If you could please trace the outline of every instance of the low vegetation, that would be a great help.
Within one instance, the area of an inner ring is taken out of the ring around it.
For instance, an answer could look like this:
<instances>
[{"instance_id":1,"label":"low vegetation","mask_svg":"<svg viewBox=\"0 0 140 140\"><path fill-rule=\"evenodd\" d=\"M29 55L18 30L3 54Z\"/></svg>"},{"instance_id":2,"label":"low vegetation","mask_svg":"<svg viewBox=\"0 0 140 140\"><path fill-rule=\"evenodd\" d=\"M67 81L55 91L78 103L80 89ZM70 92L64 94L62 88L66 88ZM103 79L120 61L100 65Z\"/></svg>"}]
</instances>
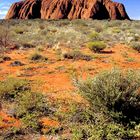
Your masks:
<instances>
[{"instance_id":1,"label":"low vegetation","mask_svg":"<svg viewBox=\"0 0 140 140\"><path fill-rule=\"evenodd\" d=\"M131 65L135 69L139 69L140 37L140 32L138 29L140 25L139 21L110 21L104 20L100 21L96 20L41 20L36 19L32 20L16 20L0 21L0 95L0 140L37 139L44 135L45 139L90 140L105 140L140 139L140 72L136 70L127 70ZM100 72L101 69L109 69L115 66L126 69L122 70L114 69L110 71ZM81 79L75 77L73 86L70 78L76 75L81 75ZM15 120L16 125L13 125ZM12 78L16 76L18 78Z\"/></svg>"},{"instance_id":2,"label":"low vegetation","mask_svg":"<svg viewBox=\"0 0 140 140\"><path fill-rule=\"evenodd\" d=\"M119 70L114 70L110 71L107 71L100 74L93 78L88 79L85 81L80 81L75 79L75 83L79 90L79 93L85 98L89 101L90 105L89 113L86 113L86 116L92 116L85 123L81 123L81 127L79 124L78 126L80 127L81 131L80 131L82 135L78 138L86 137L86 139L99 139L97 140L104 139L134 139L139 137L140 136L139 132L140 128L140 98L139 94L140 82L140 73L132 71L133 70L123 72ZM82 117L81 115L78 117Z\"/></svg>"},{"instance_id":3,"label":"low vegetation","mask_svg":"<svg viewBox=\"0 0 140 140\"><path fill-rule=\"evenodd\" d=\"M48 58L41 55L40 53L36 52L32 54L31 55L29 58L31 61L37 61L35 62L43 61L47 61L48 59Z\"/></svg>"},{"instance_id":4,"label":"low vegetation","mask_svg":"<svg viewBox=\"0 0 140 140\"><path fill-rule=\"evenodd\" d=\"M39 119L43 116L48 115L49 111L48 113L48 108L46 100L44 96L40 93L36 93L29 91L27 91L19 95L16 99L16 105L15 109L16 111L15 116L19 118L20 118L20 119L23 123L22 129L24 129L26 131L41 131L41 129L39 123Z\"/></svg>"},{"instance_id":5,"label":"low vegetation","mask_svg":"<svg viewBox=\"0 0 140 140\"><path fill-rule=\"evenodd\" d=\"M8 27L4 26L1 26L0 24L0 52L3 53L10 44L11 42L11 35L10 30Z\"/></svg>"},{"instance_id":6,"label":"low vegetation","mask_svg":"<svg viewBox=\"0 0 140 140\"><path fill-rule=\"evenodd\" d=\"M28 82L25 80L21 80L13 78L8 78L5 80L0 82L0 100L3 101L3 100L6 101L13 100L17 97L18 93L28 89L29 88L28 86Z\"/></svg>"},{"instance_id":7,"label":"low vegetation","mask_svg":"<svg viewBox=\"0 0 140 140\"><path fill-rule=\"evenodd\" d=\"M62 56L64 59L68 59L79 60L84 60L88 61L92 60L92 57L88 55L83 54L79 51L78 50L74 50L72 51L63 53Z\"/></svg>"},{"instance_id":8,"label":"low vegetation","mask_svg":"<svg viewBox=\"0 0 140 140\"><path fill-rule=\"evenodd\" d=\"M0 133L5 139L13 139L21 135L25 135L29 133L36 133L41 132L42 129L40 121L41 118L49 115L53 111L49 110L46 98L43 94L34 92L31 91L31 88L29 82L25 80L22 80L14 78L8 78L0 83L0 100L2 101L2 105L6 104L5 103L9 106L9 110L11 105L13 106L12 110L14 110L13 114L11 115L15 116L15 118L19 120L22 125L16 128L16 127L12 129L11 127L8 131L4 131L3 134Z\"/></svg>"},{"instance_id":9,"label":"low vegetation","mask_svg":"<svg viewBox=\"0 0 140 140\"><path fill-rule=\"evenodd\" d=\"M96 52L94 53L99 53L106 48L106 44L104 42L100 41L96 41L92 42L89 42L87 45L87 46L90 50Z\"/></svg>"},{"instance_id":10,"label":"low vegetation","mask_svg":"<svg viewBox=\"0 0 140 140\"><path fill-rule=\"evenodd\" d=\"M133 42L130 44L133 49L140 53L140 42Z\"/></svg>"}]
</instances>

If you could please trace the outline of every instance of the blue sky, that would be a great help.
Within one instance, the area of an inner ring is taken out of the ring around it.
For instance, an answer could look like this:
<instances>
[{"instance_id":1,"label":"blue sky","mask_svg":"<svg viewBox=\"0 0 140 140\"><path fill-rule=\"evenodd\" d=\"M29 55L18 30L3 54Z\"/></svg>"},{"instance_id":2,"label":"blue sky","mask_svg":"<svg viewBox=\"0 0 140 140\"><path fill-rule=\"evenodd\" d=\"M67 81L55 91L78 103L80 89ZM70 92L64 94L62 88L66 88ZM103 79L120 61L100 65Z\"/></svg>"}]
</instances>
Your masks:
<instances>
[{"instance_id":1,"label":"blue sky","mask_svg":"<svg viewBox=\"0 0 140 140\"><path fill-rule=\"evenodd\" d=\"M127 12L130 17L130 18L135 19L139 19L140 21L140 0L112 0L114 1L123 3L125 5L126 9ZM6 14L10 6L13 2L20 1L18 0L0 0L0 19L4 18L4 17Z\"/></svg>"}]
</instances>

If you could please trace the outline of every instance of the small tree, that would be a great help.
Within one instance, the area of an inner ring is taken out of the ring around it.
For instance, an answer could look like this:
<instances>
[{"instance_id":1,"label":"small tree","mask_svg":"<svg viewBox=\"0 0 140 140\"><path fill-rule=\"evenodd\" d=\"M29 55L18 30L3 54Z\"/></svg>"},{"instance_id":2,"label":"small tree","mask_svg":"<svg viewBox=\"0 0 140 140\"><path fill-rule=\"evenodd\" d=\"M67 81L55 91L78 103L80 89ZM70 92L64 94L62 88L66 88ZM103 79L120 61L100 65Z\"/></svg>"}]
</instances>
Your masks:
<instances>
[{"instance_id":1,"label":"small tree","mask_svg":"<svg viewBox=\"0 0 140 140\"><path fill-rule=\"evenodd\" d=\"M10 39L11 37L10 32L8 28L9 27L0 26L0 52L3 53L4 53L5 49L10 45Z\"/></svg>"}]
</instances>

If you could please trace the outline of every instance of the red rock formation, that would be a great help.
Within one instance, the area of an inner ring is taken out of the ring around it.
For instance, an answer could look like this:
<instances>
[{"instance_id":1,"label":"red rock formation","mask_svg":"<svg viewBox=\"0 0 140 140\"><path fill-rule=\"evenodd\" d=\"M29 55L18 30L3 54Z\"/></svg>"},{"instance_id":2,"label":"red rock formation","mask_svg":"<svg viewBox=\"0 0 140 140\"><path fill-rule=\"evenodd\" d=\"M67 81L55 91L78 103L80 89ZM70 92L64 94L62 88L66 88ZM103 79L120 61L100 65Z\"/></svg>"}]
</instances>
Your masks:
<instances>
[{"instance_id":1,"label":"red rock formation","mask_svg":"<svg viewBox=\"0 0 140 140\"><path fill-rule=\"evenodd\" d=\"M19 12L23 4L23 2L19 2L12 4L12 5L9 10L5 18L8 19L12 19L19 18Z\"/></svg>"},{"instance_id":2,"label":"red rock formation","mask_svg":"<svg viewBox=\"0 0 140 140\"><path fill-rule=\"evenodd\" d=\"M41 5L40 1L36 0L25 0L25 1L22 6L20 11L19 12L19 18L24 19L29 19L40 18L41 17L40 13Z\"/></svg>"},{"instance_id":3,"label":"red rock formation","mask_svg":"<svg viewBox=\"0 0 140 140\"><path fill-rule=\"evenodd\" d=\"M125 8L123 4L115 2L113 2L109 0L104 0L104 4L109 14L110 19L129 19L129 18L125 10Z\"/></svg>"},{"instance_id":4,"label":"red rock formation","mask_svg":"<svg viewBox=\"0 0 140 140\"><path fill-rule=\"evenodd\" d=\"M6 16L6 19L12 19L16 18L23 19L32 19L36 18L47 19L86 19L90 18L95 19L129 19L129 18L125 10L124 4L113 2L110 0L24 0L26 1L19 2L12 5L8 12Z\"/></svg>"},{"instance_id":5,"label":"red rock formation","mask_svg":"<svg viewBox=\"0 0 140 140\"><path fill-rule=\"evenodd\" d=\"M28 19L41 18L40 12L41 6L41 2L37 0L27 0L19 2L18 2L12 5L5 18L8 19L12 19L16 18L21 19Z\"/></svg>"}]
</instances>

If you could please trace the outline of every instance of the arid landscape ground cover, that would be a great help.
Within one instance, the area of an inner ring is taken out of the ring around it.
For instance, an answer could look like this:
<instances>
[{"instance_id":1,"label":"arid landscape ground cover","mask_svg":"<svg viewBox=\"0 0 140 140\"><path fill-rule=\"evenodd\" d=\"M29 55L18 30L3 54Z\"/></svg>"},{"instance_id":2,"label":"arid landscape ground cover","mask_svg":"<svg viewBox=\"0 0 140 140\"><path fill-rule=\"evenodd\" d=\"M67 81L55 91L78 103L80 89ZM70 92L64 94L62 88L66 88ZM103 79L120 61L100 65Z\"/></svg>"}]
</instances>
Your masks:
<instances>
[{"instance_id":1,"label":"arid landscape ground cover","mask_svg":"<svg viewBox=\"0 0 140 140\"><path fill-rule=\"evenodd\" d=\"M136 93L140 94L140 78L139 74L140 66L140 22L127 20L123 21L113 20L115 21L101 20L102 21L94 20L43 20L38 19L34 20L0 20L0 46L1 44L0 68L0 139L5 140L27 140L39 140L43 139L54 140L60 139L75 140L98 140L139 139L140 135L140 97ZM93 97L92 94L96 94L94 90L95 84L99 93L103 91L105 100L101 100L99 96ZM111 109L114 103L120 99L118 103L123 110ZM115 93L120 93L122 97L116 97ZM112 96L106 95L105 93L111 94ZM112 103L108 105L107 101ZM104 74L102 72L107 70ZM95 103L94 98L97 99ZM118 91L115 90L119 87Z\"/></svg>"}]
</instances>

